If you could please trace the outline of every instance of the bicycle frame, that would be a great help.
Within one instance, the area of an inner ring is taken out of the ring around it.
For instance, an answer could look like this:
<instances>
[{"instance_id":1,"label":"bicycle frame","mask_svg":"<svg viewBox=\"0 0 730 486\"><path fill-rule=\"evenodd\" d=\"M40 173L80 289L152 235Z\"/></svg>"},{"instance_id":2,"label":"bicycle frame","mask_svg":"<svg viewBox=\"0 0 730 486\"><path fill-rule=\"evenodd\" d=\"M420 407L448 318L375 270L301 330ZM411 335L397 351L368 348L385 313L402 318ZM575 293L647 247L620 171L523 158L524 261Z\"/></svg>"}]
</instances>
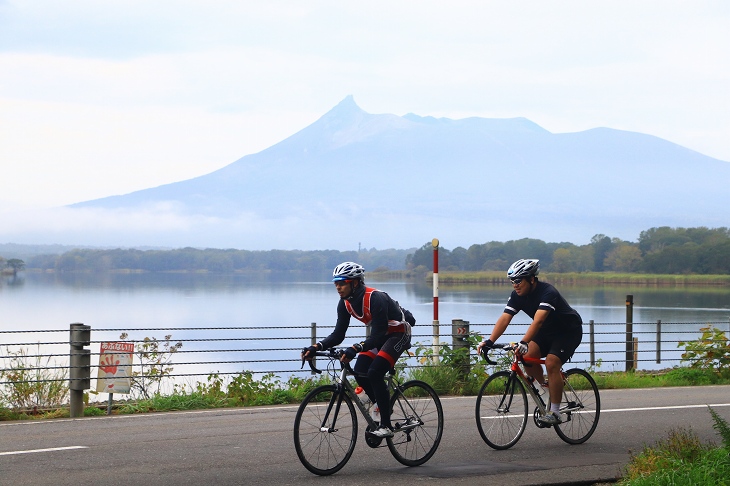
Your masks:
<instances>
[{"instance_id":1,"label":"bicycle frame","mask_svg":"<svg viewBox=\"0 0 730 486\"><path fill-rule=\"evenodd\" d=\"M348 364L340 361L342 349L331 349L326 352L319 351L314 354L327 359L327 370L332 379L332 383L318 385L305 396L297 411L294 423L294 442L297 455L302 463L310 472L320 475L330 475L340 470L351 457L355 449L358 428L357 409L367 422L365 437L367 445L372 448L380 448L383 441L397 462L410 467L422 465L432 457L439 445L443 431L443 409L437 394L427 383L417 380L409 380L401 383L392 369L385 378L390 396L389 404L391 416L392 435L383 437L372 433L379 424L369 414L367 408L358 398L348 376L359 376ZM314 364L309 364L315 373L321 373ZM338 371L336 364L339 360L340 364Z\"/></svg>"},{"instance_id":2,"label":"bicycle frame","mask_svg":"<svg viewBox=\"0 0 730 486\"><path fill-rule=\"evenodd\" d=\"M579 444L585 442L595 431L600 415L600 398L595 380L584 370L576 368L565 370L561 368L560 373L563 385L563 391L559 401L554 397L544 400L534 379L526 373L525 367L533 365L542 366L546 360L526 357L516 354L514 345L495 345L493 349L514 353L510 358L510 365L505 369L495 371L485 381L477 397L476 412L477 426L481 436L489 446L499 450L507 449L517 443L524 432L529 414L529 395L536 407L532 413L534 423L540 428L553 428L561 439L570 444ZM545 424L539 419L549 411L545 401L560 402L560 421L556 424ZM492 360L485 354L486 361L492 365L497 365L497 361Z\"/></svg>"},{"instance_id":3,"label":"bicycle frame","mask_svg":"<svg viewBox=\"0 0 730 486\"><path fill-rule=\"evenodd\" d=\"M535 380L528 376L523 367L529 365L536 365L541 366L545 364L545 359L526 357L518 354L514 351L514 347L511 344L507 346L502 346L501 349L510 349L514 352L510 366L510 372L512 377L520 380L525 389L528 393L539 410L540 414L545 414L547 411L547 405L535 385ZM561 368L561 378L565 384L565 372ZM489 364L495 365L498 363L487 358L486 359Z\"/></svg>"},{"instance_id":4,"label":"bicycle frame","mask_svg":"<svg viewBox=\"0 0 730 486\"><path fill-rule=\"evenodd\" d=\"M334 405L335 420L332 423L332 429L336 429L336 418L339 414L340 407L341 407L344 394L348 394L353 403L357 408L368 424L372 429L376 428L376 423L370 415L362 402L357 396L353 387L347 377L356 375L349 364L343 363L339 376L335 380L335 384L339 392L333 395L329 406L327 412L323 418L321 430L324 432L331 431L323 425L328 422L330 413ZM389 373L388 378L388 389L392 389L392 377ZM316 368L312 368L317 371Z\"/></svg>"},{"instance_id":5,"label":"bicycle frame","mask_svg":"<svg viewBox=\"0 0 730 486\"><path fill-rule=\"evenodd\" d=\"M545 359L529 358L514 353L514 356L510 368L512 375L520 380L528 393L539 410L541 414L545 414L547 411L547 406L545 402L542 398L535 384L535 380L527 375L521 365L528 363L532 365L537 365L541 366L545 363ZM564 374L561 369L561 374L564 379Z\"/></svg>"},{"instance_id":6,"label":"bicycle frame","mask_svg":"<svg viewBox=\"0 0 730 486\"><path fill-rule=\"evenodd\" d=\"M357 374L351 367L349 363L342 363L340 360L341 365L341 369L339 373L330 372L337 388L337 393L333 395L322 422L321 431L326 432L331 431L336 428L336 418L339 414L344 394L348 395L353 403L361 413L371 430L374 430L378 424L371 416L363 403L357 396L353 387L347 376L357 376ZM393 401L396 394L401 396L413 415L417 413L410 401L400 392L398 385L401 385L394 376L394 372L392 369L386 376L387 387L391 395L390 400ZM419 423L401 424L395 424L399 430L409 430L424 424L420 420ZM328 421L331 412L334 412L335 418L330 429L324 426ZM319 356L327 357L332 363L332 358L337 357L339 352L337 350L332 354L316 354ZM310 368L316 373L322 373L311 361Z\"/></svg>"}]
</instances>

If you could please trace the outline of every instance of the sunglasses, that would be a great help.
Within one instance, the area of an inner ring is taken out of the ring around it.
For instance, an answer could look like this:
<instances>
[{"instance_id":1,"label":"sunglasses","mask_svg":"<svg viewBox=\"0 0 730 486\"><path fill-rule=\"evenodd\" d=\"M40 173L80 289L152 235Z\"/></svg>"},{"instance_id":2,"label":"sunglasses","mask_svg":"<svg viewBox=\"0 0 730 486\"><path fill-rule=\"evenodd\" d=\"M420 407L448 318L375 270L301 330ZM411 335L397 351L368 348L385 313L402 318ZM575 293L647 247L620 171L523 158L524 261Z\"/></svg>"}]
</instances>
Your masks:
<instances>
[{"instance_id":1,"label":"sunglasses","mask_svg":"<svg viewBox=\"0 0 730 486\"><path fill-rule=\"evenodd\" d=\"M510 280L513 286L516 286L520 284L524 279L525 278L511 278Z\"/></svg>"}]
</instances>

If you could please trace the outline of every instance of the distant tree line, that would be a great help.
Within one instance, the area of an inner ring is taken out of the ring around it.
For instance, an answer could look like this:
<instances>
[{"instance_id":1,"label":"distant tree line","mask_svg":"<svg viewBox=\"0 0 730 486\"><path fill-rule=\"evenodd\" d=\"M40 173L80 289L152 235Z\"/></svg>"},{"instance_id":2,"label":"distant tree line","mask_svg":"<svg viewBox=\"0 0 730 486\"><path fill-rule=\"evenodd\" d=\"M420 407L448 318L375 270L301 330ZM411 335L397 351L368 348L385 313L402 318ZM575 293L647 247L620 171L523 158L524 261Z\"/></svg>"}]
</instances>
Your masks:
<instances>
[{"instance_id":1,"label":"distant tree line","mask_svg":"<svg viewBox=\"0 0 730 486\"><path fill-rule=\"evenodd\" d=\"M505 271L511 263L520 258L537 258L541 260L541 268L553 272L637 272L661 274L730 274L730 230L726 228L681 228L657 227L641 232L637 244L600 234L594 236L589 244L551 243L529 238L504 242L493 241L449 250L439 247L439 264L441 270L471 271L492 270ZM32 256L25 262L15 259L5 261L0 257L0 264L16 272L24 268L65 272L89 272L123 270L156 272L175 271L207 271L221 273L271 271L327 272L343 261L358 261L369 271L392 270L412 270L418 273L432 270L433 249L429 241L418 249L345 251L329 250L314 251L286 250L253 251L230 249L206 249L186 248L170 250L106 249L75 249L61 254Z\"/></svg>"},{"instance_id":2,"label":"distant tree line","mask_svg":"<svg viewBox=\"0 0 730 486\"><path fill-rule=\"evenodd\" d=\"M183 271L205 271L225 273L267 271L284 272L289 271L312 272L330 271L338 264L344 261L352 260L360 262L368 271L392 269L403 269L406 256L415 249L403 249L347 251L328 250L316 251L284 250L254 251L231 249L207 249L184 248L168 250L107 249L79 249L68 251L59 255L41 255L30 257L26 264L27 268L46 271L50 270L60 272L86 272L124 270L158 272Z\"/></svg>"},{"instance_id":3,"label":"distant tree line","mask_svg":"<svg viewBox=\"0 0 730 486\"><path fill-rule=\"evenodd\" d=\"M570 243L547 243L541 240L527 238L502 242L492 242L472 245L468 248L458 247L450 251L439 247L439 269L444 270L477 271L484 270L506 270L513 261L522 258L536 258L541 260L541 268L554 272L638 272L658 274L730 274L730 231L726 227L711 229L705 227L685 228L655 227L640 233L638 244L600 234L594 236L589 244L580 246ZM433 259L433 249L429 241L407 258L406 263L409 268L431 269Z\"/></svg>"}]
</instances>

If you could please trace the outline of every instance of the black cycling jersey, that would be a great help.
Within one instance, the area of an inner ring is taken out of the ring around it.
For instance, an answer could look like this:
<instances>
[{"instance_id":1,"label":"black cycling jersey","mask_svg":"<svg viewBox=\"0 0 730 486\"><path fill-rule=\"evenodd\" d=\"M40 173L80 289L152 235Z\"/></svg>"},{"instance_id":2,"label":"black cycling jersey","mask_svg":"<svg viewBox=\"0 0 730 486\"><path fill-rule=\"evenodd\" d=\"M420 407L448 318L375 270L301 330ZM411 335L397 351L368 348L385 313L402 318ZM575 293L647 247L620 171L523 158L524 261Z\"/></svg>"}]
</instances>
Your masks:
<instances>
[{"instance_id":1,"label":"black cycling jersey","mask_svg":"<svg viewBox=\"0 0 730 486\"><path fill-rule=\"evenodd\" d=\"M399 304L386 293L381 291L374 291L370 298L370 311L372 318L370 325L370 335L365 341L363 349L381 348L387 339L388 325L389 320L401 321L404 317ZM346 307L344 299L340 299L337 308L337 322L332 333L321 341L322 349L327 349L340 344L344 339L352 317ZM347 298L355 313L363 316L363 303L366 290L366 286L361 282Z\"/></svg>"},{"instance_id":2,"label":"black cycling jersey","mask_svg":"<svg viewBox=\"0 0 730 486\"><path fill-rule=\"evenodd\" d=\"M520 311L525 312L529 317L534 319L535 313L540 309L550 311L541 329L546 332L582 330L582 318L567 302L553 285L538 280L535 288L528 294L520 297L513 289L504 312L515 316Z\"/></svg>"}]
</instances>

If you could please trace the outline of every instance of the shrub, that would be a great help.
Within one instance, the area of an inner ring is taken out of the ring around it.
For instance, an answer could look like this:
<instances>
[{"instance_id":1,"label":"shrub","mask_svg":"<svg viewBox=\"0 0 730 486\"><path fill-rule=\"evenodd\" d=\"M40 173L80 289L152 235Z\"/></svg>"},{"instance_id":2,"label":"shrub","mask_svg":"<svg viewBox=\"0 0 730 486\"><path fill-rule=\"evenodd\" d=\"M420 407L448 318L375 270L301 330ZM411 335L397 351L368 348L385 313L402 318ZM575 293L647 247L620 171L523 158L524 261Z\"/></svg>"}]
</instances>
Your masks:
<instances>
[{"instance_id":1,"label":"shrub","mask_svg":"<svg viewBox=\"0 0 730 486\"><path fill-rule=\"evenodd\" d=\"M417 343L414 354L421 366L410 369L407 378L421 380L430 384L438 394L476 394L488 375L484 361L472 351L482 338L475 333L471 333L465 337L467 343L466 347L455 348L445 343L441 343L436 354L431 344ZM438 355L438 362L433 358Z\"/></svg>"},{"instance_id":2,"label":"shrub","mask_svg":"<svg viewBox=\"0 0 730 486\"><path fill-rule=\"evenodd\" d=\"M700 328L702 335L697 341L680 341L677 347L684 347L685 351L682 355L682 362L689 362L691 368L710 369L714 370L720 374L730 374L730 344L725 332L713 327L708 326Z\"/></svg>"},{"instance_id":3,"label":"shrub","mask_svg":"<svg viewBox=\"0 0 730 486\"><path fill-rule=\"evenodd\" d=\"M11 382L0 387L0 404L5 404L11 408L33 410L59 407L68 400L68 368L59 366L48 356L44 359L40 355L40 346L37 354L33 357L23 348L16 351L7 350L7 357L3 359L3 369L0 369L0 381Z\"/></svg>"},{"instance_id":4,"label":"shrub","mask_svg":"<svg viewBox=\"0 0 730 486\"><path fill-rule=\"evenodd\" d=\"M150 398L154 395L159 395L161 391L163 382L172 375L173 368L171 364L173 355L183 346L182 341L172 344L171 335L166 335L163 341L159 341L154 337L145 337L143 341L135 344L135 354L137 358L139 371L133 371L131 378L131 392L146 399ZM128 333L121 333L120 340L128 340Z\"/></svg>"}]
</instances>

